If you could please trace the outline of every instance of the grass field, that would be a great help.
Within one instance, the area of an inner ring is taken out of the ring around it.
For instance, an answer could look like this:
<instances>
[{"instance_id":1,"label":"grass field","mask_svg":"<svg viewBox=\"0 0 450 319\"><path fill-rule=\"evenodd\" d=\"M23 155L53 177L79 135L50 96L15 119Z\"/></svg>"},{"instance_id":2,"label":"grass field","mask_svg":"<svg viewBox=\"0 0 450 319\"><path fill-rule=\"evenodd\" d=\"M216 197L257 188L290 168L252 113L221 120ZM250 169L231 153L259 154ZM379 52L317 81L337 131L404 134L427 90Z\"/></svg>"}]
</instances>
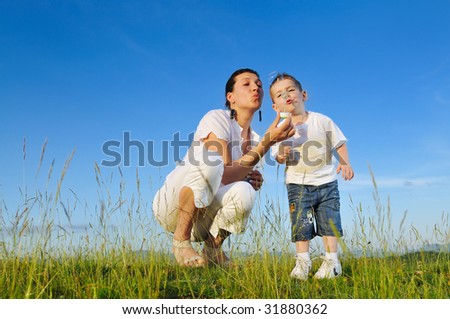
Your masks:
<instances>
[{"instance_id":1,"label":"grass field","mask_svg":"<svg viewBox=\"0 0 450 319\"><path fill-rule=\"evenodd\" d=\"M288 276L295 263L285 225L285 218L276 204L269 199L257 207L245 236L225 246L236 262L233 268L208 267L203 269L186 269L176 265L169 251L170 237L154 224L148 205L140 196L140 177L136 175L136 191L125 200L124 183L120 182L117 199L111 194L98 166L95 167L99 191L107 194L94 213L95 221L82 231L78 232L70 226L76 204L80 207L82 201L76 199L72 206L61 199L61 186L70 163L71 155L57 181L55 192L37 191L31 196L24 192L23 201L11 212L3 201L0 208L2 217L0 246L0 298L113 298L136 299L147 298L296 299L350 298L355 299L406 299L427 298L448 299L450 295L450 256L448 245L450 239L448 215L442 213L442 222L434 228L433 241L448 249L440 251L411 251L409 247L420 247L428 244L414 228L408 229L403 221L399 228L393 231L389 203L385 206L380 202L374 178L374 195L377 213L369 218L358 203L354 205L355 216L353 228L340 244L343 276L332 280L317 280L297 281ZM124 220L118 227L114 220L114 214L119 211ZM319 267L321 260L317 257L313 262L313 272ZM141 243L138 249L134 244L136 240ZM76 198L75 192L70 191L71 196Z\"/></svg>"},{"instance_id":2,"label":"grass field","mask_svg":"<svg viewBox=\"0 0 450 319\"><path fill-rule=\"evenodd\" d=\"M355 258L347 257L342 260L344 275L334 280L310 280L303 282L290 279L289 275L294 259L290 256L275 256L267 254L236 259L237 265L230 269L211 267L204 269L186 269L175 266L172 260L165 254L151 253L143 257L127 252L112 252L107 256L88 256L82 255L56 259L49 256L45 258L34 257L24 259L10 258L2 261L0 283L3 288L0 294L1 298L144 298L185 298L262 299L280 299L364 298L394 298L398 299L427 298L449 299L450 289L450 275L449 265L450 255L446 253L413 253L401 256L380 258Z\"/></svg>"}]
</instances>

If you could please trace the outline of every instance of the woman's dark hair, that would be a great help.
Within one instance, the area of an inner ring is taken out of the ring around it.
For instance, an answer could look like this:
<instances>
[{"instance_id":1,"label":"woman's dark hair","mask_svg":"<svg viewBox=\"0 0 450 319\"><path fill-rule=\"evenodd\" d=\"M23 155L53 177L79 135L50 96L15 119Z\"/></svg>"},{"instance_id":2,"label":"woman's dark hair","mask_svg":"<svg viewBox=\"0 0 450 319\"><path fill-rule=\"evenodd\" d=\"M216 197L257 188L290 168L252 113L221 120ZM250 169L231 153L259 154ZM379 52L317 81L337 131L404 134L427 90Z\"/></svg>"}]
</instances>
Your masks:
<instances>
[{"instance_id":1,"label":"woman's dark hair","mask_svg":"<svg viewBox=\"0 0 450 319\"><path fill-rule=\"evenodd\" d=\"M300 91L302 92L303 90L301 83L293 76L289 74L285 73L278 73L273 79L270 85L269 91L276 82L286 79L289 79L293 81Z\"/></svg>"},{"instance_id":2,"label":"woman's dark hair","mask_svg":"<svg viewBox=\"0 0 450 319\"><path fill-rule=\"evenodd\" d=\"M225 90L225 95L226 101L225 103L226 107L230 109L230 103L227 99L227 93L232 92L235 84L236 83L235 78L239 75L243 73L250 73L255 74L259 79L259 74L255 71L251 69L247 68L242 68L244 69L239 69L232 73L232 74L226 83Z\"/></svg>"}]
</instances>

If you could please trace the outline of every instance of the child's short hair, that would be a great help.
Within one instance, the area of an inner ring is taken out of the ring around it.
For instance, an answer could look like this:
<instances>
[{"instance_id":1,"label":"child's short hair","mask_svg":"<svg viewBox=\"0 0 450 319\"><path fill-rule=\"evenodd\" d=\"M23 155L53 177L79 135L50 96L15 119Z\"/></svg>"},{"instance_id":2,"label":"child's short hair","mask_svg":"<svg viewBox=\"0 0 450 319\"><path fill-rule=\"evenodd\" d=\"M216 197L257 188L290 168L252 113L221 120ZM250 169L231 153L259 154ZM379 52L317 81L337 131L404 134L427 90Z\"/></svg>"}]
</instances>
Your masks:
<instances>
[{"instance_id":1,"label":"child's short hair","mask_svg":"<svg viewBox=\"0 0 450 319\"><path fill-rule=\"evenodd\" d=\"M289 74L282 72L284 73L278 73L273 79L270 85L269 91L272 98L272 94L271 90L273 85L277 82L283 80L288 79L292 80L301 92L303 92L303 89L301 83L293 76Z\"/></svg>"}]
</instances>

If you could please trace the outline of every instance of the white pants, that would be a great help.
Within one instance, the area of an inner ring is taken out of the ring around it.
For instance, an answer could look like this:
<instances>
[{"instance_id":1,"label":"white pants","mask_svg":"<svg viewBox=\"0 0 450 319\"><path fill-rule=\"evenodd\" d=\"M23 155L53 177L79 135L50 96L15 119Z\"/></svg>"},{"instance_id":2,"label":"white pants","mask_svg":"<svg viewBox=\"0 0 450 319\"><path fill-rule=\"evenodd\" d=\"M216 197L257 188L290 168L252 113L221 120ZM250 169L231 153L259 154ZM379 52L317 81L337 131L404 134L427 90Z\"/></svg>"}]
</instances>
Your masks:
<instances>
[{"instance_id":1,"label":"white pants","mask_svg":"<svg viewBox=\"0 0 450 319\"><path fill-rule=\"evenodd\" d=\"M247 221L255 202L256 192L250 184L244 181L235 182L225 185L221 184L224 168L222 157L216 153L208 152L202 147L189 161L185 161L183 166L177 166L167 177L164 184L156 194L152 205L153 211L157 220L165 230L173 233L177 226L179 207L179 195L182 187L188 187L193 191L195 207L203 208L195 219L191 235L191 241L202 241L207 238L208 233L216 238L220 228L231 233L242 233L245 229Z\"/></svg>"}]
</instances>

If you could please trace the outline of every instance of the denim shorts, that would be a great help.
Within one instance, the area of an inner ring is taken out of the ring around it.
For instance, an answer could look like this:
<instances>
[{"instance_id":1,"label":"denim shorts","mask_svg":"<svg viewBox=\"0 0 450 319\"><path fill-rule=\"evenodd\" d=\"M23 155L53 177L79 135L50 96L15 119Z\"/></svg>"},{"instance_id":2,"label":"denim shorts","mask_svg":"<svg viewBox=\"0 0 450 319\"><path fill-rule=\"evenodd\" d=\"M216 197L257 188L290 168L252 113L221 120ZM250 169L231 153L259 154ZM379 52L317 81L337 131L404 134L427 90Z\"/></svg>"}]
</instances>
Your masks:
<instances>
[{"instance_id":1,"label":"denim shorts","mask_svg":"<svg viewBox=\"0 0 450 319\"><path fill-rule=\"evenodd\" d=\"M335 181L318 186L291 184L287 184L287 191L288 195L291 224L291 233L293 242L313 239L316 235L321 236L334 236L336 237L343 236L340 214L340 199L337 179Z\"/></svg>"}]
</instances>

